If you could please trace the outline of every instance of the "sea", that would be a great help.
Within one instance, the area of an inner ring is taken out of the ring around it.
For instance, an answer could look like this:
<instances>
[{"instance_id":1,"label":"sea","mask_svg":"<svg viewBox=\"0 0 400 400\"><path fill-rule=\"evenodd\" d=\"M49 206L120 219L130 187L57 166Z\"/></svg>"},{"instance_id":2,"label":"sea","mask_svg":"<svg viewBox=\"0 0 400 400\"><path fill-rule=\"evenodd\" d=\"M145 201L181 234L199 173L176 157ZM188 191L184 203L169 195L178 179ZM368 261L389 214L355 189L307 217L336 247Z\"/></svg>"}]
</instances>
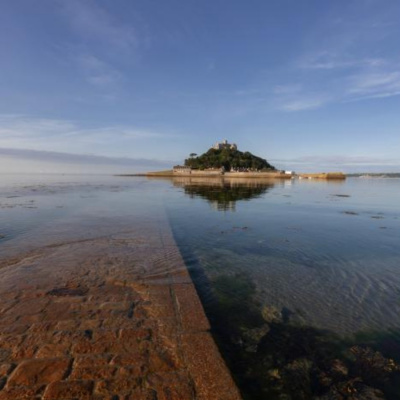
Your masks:
<instances>
[{"instance_id":1,"label":"sea","mask_svg":"<svg viewBox=\"0 0 400 400\"><path fill-rule=\"evenodd\" d=\"M153 178L126 176L86 175L21 175L1 174L0 179L0 261L51 244L80 239L103 237L134 228L139 217L142 222L158 213L166 214L177 245L191 274L210 321L215 339L245 398L252 399L266 398L293 399L320 398L354 388L366 398L369 388L389 399L400 398L400 370L397 366L400 361L400 178L351 178L335 181L304 179L275 180L211 178ZM381 378L375 367L388 373Z\"/></svg>"}]
</instances>

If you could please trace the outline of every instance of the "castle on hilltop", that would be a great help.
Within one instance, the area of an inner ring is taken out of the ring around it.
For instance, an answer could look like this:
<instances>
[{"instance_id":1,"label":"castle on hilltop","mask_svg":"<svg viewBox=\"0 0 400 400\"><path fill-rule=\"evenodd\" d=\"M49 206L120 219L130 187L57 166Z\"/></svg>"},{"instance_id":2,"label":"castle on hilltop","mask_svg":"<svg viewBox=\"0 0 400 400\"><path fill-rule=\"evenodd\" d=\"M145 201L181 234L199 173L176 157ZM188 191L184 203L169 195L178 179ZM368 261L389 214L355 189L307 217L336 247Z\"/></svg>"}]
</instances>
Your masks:
<instances>
[{"instance_id":1,"label":"castle on hilltop","mask_svg":"<svg viewBox=\"0 0 400 400\"><path fill-rule=\"evenodd\" d=\"M218 142L214 144L212 148L216 150L229 149L233 150L237 150L237 146L235 143L231 144L225 139L223 142Z\"/></svg>"}]
</instances>

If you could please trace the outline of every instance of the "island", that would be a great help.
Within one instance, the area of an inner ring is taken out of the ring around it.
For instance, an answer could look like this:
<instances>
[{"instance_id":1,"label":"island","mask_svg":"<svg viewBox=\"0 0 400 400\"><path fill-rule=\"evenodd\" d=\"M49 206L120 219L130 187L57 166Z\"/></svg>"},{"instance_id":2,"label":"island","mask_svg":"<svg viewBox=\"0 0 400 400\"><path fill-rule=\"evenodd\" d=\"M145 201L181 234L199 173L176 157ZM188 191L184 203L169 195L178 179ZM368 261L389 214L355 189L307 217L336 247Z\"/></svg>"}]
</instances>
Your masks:
<instances>
[{"instance_id":1,"label":"island","mask_svg":"<svg viewBox=\"0 0 400 400\"><path fill-rule=\"evenodd\" d=\"M303 179L345 179L346 175L340 172L304 173L297 174L293 171L278 170L265 159L254 155L247 151L243 152L239 151L235 143L230 143L225 139L224 141L215 143L208 151L199 156L195 153L191 153L189 158L185 159L183 165L176 165L170 170L153 172L149 172L141 175L150 176L192 176L220 177L222 176L232 178L256 178L279 179L292 179L296 178Z\"/></svg>"}]
</instances>

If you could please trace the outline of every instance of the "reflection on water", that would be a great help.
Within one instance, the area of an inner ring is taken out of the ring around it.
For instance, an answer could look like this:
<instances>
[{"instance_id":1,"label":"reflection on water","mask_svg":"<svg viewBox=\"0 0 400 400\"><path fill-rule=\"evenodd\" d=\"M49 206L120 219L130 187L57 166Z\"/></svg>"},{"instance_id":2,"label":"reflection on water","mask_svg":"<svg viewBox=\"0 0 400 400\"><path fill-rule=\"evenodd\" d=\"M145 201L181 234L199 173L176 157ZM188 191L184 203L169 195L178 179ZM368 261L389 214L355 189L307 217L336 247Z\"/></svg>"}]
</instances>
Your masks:
<instances>
[{"instance_id":1,"label":"reflection on water","mask_svg":"<svg viewBox=\"0 0 400 400\"><path fill-rule=\"evenodd\" d=\"M248 200L259 197L265 193L275 185L274 180L269 181L258 179L234 179L230 178L175 177L173 179L173 185L177 187L183 187L186 194L191 197L200 197L208 201L212 207L219 211L235 211L236 201Z\"/></svg>"},{"instance_id":2,"label":"reflection on water","mask_svg":"<svg viewBox=\"0 0 400 400\"><path fill-rule=\"evenodd\" d=\"M400 247L400 215L397 203L400 192L398 181L373 181L350 180L342 183L303 181L288 184L255 182L236 184L232 182L181 182L185 196L167 204L175 237L195 280L220 345L245 395L250 399L270 399L348 398L349 392L354 399L375 398L400 399ZM221 203L223 210L229 208L225 199L247 199L252 201L236 202L236 213L215 213L206 206L211 201ZM189 199L203 199L207 202L188 202Z\"/></svg>"}]
</instances>

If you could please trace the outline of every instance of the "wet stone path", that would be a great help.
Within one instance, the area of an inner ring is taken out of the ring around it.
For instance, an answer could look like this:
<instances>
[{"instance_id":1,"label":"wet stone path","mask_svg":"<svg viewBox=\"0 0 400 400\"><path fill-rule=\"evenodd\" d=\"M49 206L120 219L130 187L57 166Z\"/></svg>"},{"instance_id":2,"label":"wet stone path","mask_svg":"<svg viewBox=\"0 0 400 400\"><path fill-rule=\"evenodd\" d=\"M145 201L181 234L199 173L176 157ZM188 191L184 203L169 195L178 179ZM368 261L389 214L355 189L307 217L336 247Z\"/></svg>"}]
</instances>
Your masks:
<instances>
[{"instance_id":1,"label":"wet stone path","mask_svg":"<svg viewBox=\"0 0 400 400\"><path fill-rule=\"evenodd\" d=\"M167 225L158 223L149 223L134 231L94 239L60 243L39 249L9 260L2 260L0 271L0 400L37 399L49 400L92 399L132 400L239 399L240 395L210 335L208 322L189 275Z\"/></svg>"}]
</instances>

